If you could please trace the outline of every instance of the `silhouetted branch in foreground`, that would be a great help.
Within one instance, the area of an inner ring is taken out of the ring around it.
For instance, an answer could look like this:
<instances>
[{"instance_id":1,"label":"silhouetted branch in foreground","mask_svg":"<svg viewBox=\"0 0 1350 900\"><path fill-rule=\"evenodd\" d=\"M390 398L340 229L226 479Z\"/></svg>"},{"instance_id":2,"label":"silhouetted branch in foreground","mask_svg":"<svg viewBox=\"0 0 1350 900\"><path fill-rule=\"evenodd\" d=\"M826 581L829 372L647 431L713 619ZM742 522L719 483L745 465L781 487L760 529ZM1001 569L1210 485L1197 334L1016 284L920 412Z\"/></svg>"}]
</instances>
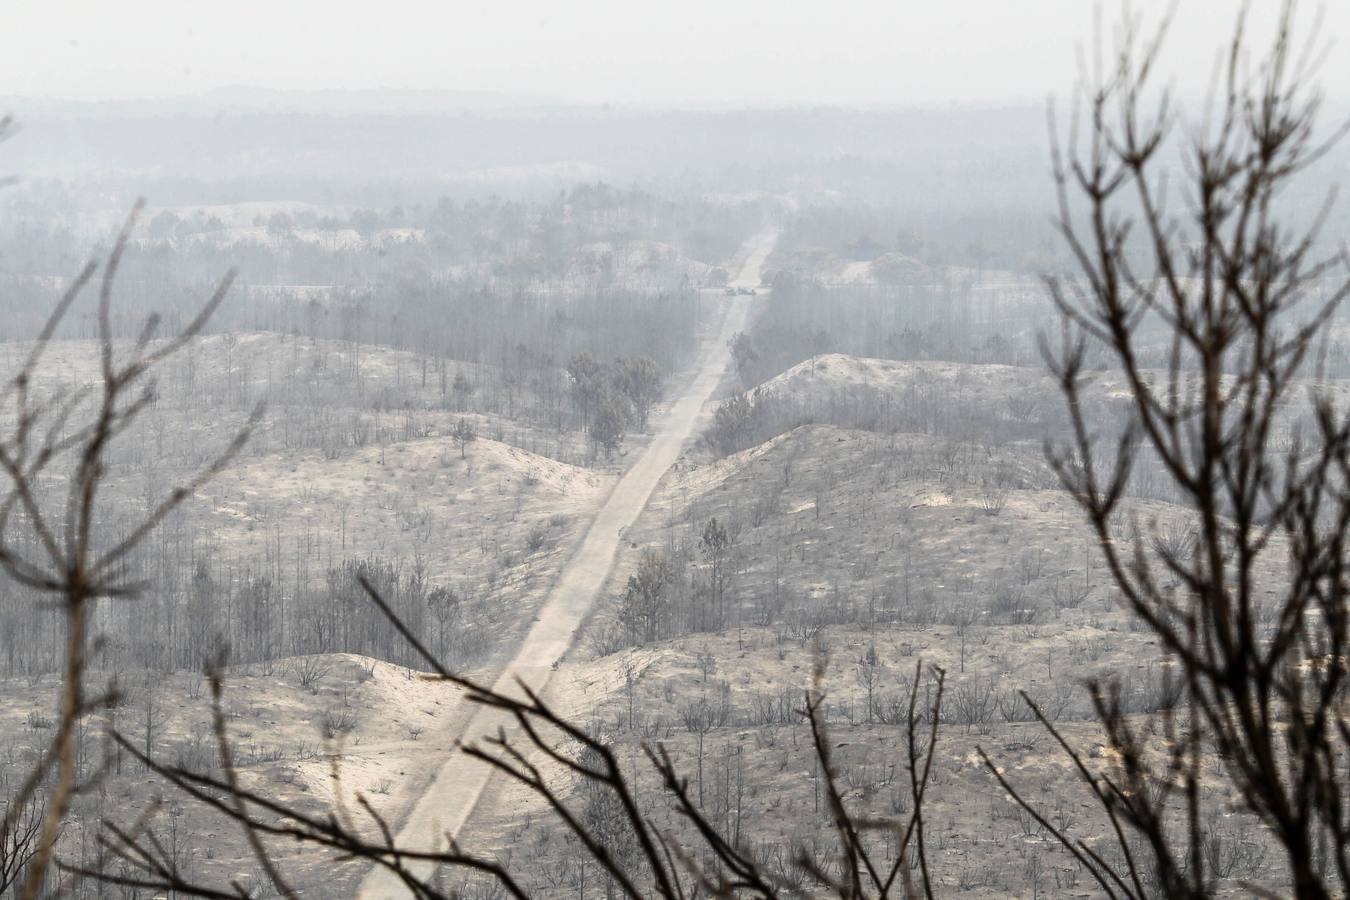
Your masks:
<instances>
[{"instance_id":1,"label":"silhouetted branch in foreground","mask_svg":"<svg viewBox=\"0 0 1350 900\"><path fill-rule=\"evenodd\" d=\"M1097 774L1033 705L1110 822L1113 856L1051 825L985 755L984 763L1009 793L1088 870L1108 897L1212 897L1221 876L1206 852L1215 817L1234 807L1263 825L1278 847L1294 897L1319 899L1342 894L1350 882L1347 686L1350 501L1350 417L1319 376L1318 350L1349 287L1345 252L1321 249L1325 207L1303 231L1281 222L1278 198L1346 129L1321 137L1315 128L1322 95L1310 86L1315 47L1300 51L1291 32L1293 5L1287 2L1270 52L1249 72L1242 22L1229 45L1224 77L1207 119L1179 139L1168 92L1146 109L1164 29L1150 42L1128 21L1119 58L1104 79L1084 86L1086 146L1055 147L1061 230L1078 263L1078 278L1049 278L1048 287L1065 325L1063 344L1044 349L1071 415L1072 439L1048 450L1050 463L1087 517L1122 602L1159 644L1177 700L1146 716L1131 715L1118 681L1090 683L1093 706L1114 763ZM1166 542L1156 521L1141 522L1123 500L1137 464L1144 458L1162 468L1193 517L1194 541ZM1126 383L1129 412L1114 439L1082 414L1095 358L1102 358ZM1175 152L1181 156L1185 207L1170 210L1167 176ZM1302 428L1290 425L1292 407L1306 393L1309 409ZM1165 368L1148 369L1145 359L1165 359Z\"/></svg>"},{"instance_id":2,"label":"silhouetted branch in foreground","mask_svg":"<svg viewBox=\"0 0 1350 900\"><path fill-rule=\"evenodd\" d=\"M462 687L469 701L508 712L524 739L510 737L505 730L481 744L462 749L539 796L624 896L681 898L699 895L781 897L795 892L748 851L728 838L701 810L664 746L644 746L645 755L675 807L718 862L718 871L707 871L682 844L644 815L636 793L609 745L559 715L537 693L520 683L521 697L504 695L448 670L423 645L368 582L362 582L370 598L433 671L429 677ZM337 853L340 859L360 858L392 871L415 898L447 898L436 877L417 877L406 864L414 861L477 871L493 878L513 897L528 896L519 882L500 862L464 850L451 838L445 852L410 852L399 847L387 822L359 795L355 802L376 827L378 838L362 838L355 822L343 812L316 817L242 787L235 773L220 704L222 681L218 666L211 672L214 719L222 776L214 776L155 761L122 734L114 737L120 747L183 794L243 827L259 863L280 892L289 890L263 839L287 838ZM944 673L934 668L935 691L931 707L922 710L917 696L924 667L919 662L908 702L907 749L913 795L909 818L900 822L863 820L847 809L830 756L829 735L821 714L823 662L819 663L802 711L823 776L837 836L841 877L830 876L804 851L793 863L812 884L840 898L933 897L923 841L922 810L939 729ZM121 830L110 822L100 842L129 874L70 867L66 871L114 884L171 890L190 897L240 896L186 878L148 832ZM542 770L536 757L613 796L639 849L638 861L620 859ZM864 831L888 830L896 835L898 851L892 863L881 865L859 837ZM913 864L922 872L921 886L912 883Z\"/></svg>"},{"instance_id":3,"label":"silhouetted branch in foreground","mask_svg":"<svg viewBox=\"0 0 1350 900\"><path fill-rule=\"evenodd\" d=\"M99 499L106 480L108 451L155 401L155 369L198 335L225 297L234 276L228 273L181 333L157 341L158 317L149 317L135 340L121 347L114 340L112 328L113 292L120 263L143 204L138 203L124 224L104 264L89 262L69 284L33 343L19 370L0 389L0 403L13 406L14 420L0 441L0 474L6 486L0 493L0 569L13 580L50 596L61 613L65 631L60 703L54 736L8 802L0 827L0 846L19 840L39 792L45 792L45 814L24 868L18 895L30 899L40 895L74 796L90 788L100 773L81 779L76 742L78 728L87 715L114 700L113 690L91 695L85 682L93 607L100 601L132 597L142 586L125 578L124 561L171 511L222 470L241 449L260 413L259 409L216 456L151 505L140 519L126 523L121 537L108 546L99 537L105 524ZM99 375L91 384L38 396L35 389L46 351L74 304L98 276L96 310ZM53 493L52 482L65 488Z\"/></svg>"}]
</instances>

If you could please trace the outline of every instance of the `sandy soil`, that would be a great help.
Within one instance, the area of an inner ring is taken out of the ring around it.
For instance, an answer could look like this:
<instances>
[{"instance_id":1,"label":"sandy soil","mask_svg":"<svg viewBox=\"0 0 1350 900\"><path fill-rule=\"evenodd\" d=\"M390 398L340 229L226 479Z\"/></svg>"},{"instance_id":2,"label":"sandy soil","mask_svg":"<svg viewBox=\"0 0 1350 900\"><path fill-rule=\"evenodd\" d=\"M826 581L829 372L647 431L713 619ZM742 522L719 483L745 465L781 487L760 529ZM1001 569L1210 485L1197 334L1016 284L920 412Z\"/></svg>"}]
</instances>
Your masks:
<instances>
[{"instance_id":1,"label":"sandy soil","mask_svg":"<svg viewBox=\"0 0 1350 900\"><path fill-rule=\"evenodd\" d=\"M454 703L442 685L424 679L414 670L354 654L328 654L229 667L222 704L241 784L308 815L325 816L335 811L339 787L345 798L359 792L382 816L397 816L417 794L416 771L436 765L445 750L436 740ZM184 801L183 795L120 752L108 760L99 780L100 788L77 797L74 819L62 838L61 855L73 863L104 819L127 826L138 822L167 842L184 873L206 885L236 880L259 891L263 883L241 829L206 805ZM96 669L88 674L90 689L119 688L118 704L94 718L83 732L81 751L94 769L102 757L102 726L115 727L158 759L213 776L220 772L209 690L200 672ZM55 675L0 679L0 780L26 776L35 754L50 740L54 723ZM269 852L305 896L347 896L360 874L356 863L293 841L269 842Z\"/></svg>"},{"instance_id":2,"label":"sandy soil","mask_svg":"<svg viewBox=\"0 0 1350 900\"><path fill-rule=\"evenodd\" d=\"M638 786L639 808L660 830L698 859L703 843L671 808L643 755L642 744L663 744L698 795L704 811L772 866L805 848L828 857L835 841L809 736L796 715L817 658L823 652L831 745L850 808L873 820L904 816L907 801L901 727L894 721L919 661L946 669L948 693L929 806L930 858L942 897L1095 897L1092 883L1044 830L1017 809L978 761L982 747L1047 814L1090 844L1104 843L1103 821L1067 758L1017 700L1020 688L1039 700L1096 773L1108 771L1113 759L1091 714L1085 679L1118 676L1129 708L1153 709L1164 669L1150 634L1132 627L1117 601L1086 524L1068 496L1052 488L1037 448L1002 446L993 457L978 447L953 463L943 439L922 435L886 435L812 424L711 464L688 454L669 472L634 525L603 597L615 602L642 549L678 555L714 516L736 534L731 587L745 614L725 631L693 634L593 658L575 652L560 666L547 699L559 713L604 738ZM522 785L497 778L467 828L473 852L507 863L533 897L601 895L604 880L536 795ZM1207 771L1217 837L1234 849L1232 874L1217 893L1250 897L1237 881L1271 877L1257 827L1237 813L1216 769ZM536 752L529 758L575 813L587 811L589 796L574 776ZM704 700L727 711L701 742L685 723L683 711ZM1131 497L1129 511L1142 522L1184 520L1184 509ZM1005 504L995 511L983 504L985 479L997 473L1006 487ZM838 358L819 374L874 370L870 362ZM782 608L770 626L755 624L756 611ZM1265 578L1279 579L1276 552ZM591 620L598 624L614 612L601 608Z\"/></svg>"},{"instance_id":3,"label":"sandy soil","mask_svg":"<svg viewBox=\"0 0 1350 900\"><path fill-rule=\"evenodd\" d=\"M800 708L815 656L792 640L783 645L771 630L750 628L672 641L576 664L558 675L572 701L559 710L599 732L639 785L639 808L662 834L700 861L702 844L656 784L641 745L659 742L676 762L709 819L736 833L773 870L803 847L820 859L833 859L835 838L808 730L791 711ZM940 733L925 816L935 891L939 897L1016 898L1080 898L1101 896L1095 885L1044 829L1020 811L980 762L981 748L1051 820L1095 847L1109 846L1107 825L1069 761L1037 722L1007 721L998 713L977 726L951 720ZM874 645L886 705L905 699L916 662L952 662L950 629L890 629L879 633L833 628L823 687L832 756L848 808L869 821L903 819L909 809L903 725L870 719L859 679L858 648ZM474 817L475 851L507 862L531 897L604 896L605 880L594 864L581 867L577 845L528 788L494 781L495 804ZM1252 897L1237 881L1262 875L1259 829L1228 806L1237 799L1225 791L1217 766L1205 771L1216 808L1215 834L1253 847L1216 891L1217 896ZM1114 760L1096 723L1064 717L1056 725L1097 775L1111 772ZM700 767L699 739L682 725L680 709L698 698L729 706L727 721L704 736ZM586 798L571 775L537 754L530 758L577 812L585 811ZM956 714L964 675L950 665L946 709ZM883 836L868 839L877 859L890 860ZM1128 637L1114 632L1111 639L1123 650ZM701 661L710 657L722 662L709 672ZM472 889L487 883L460 875Z\"/></svg>"}]
</instances>

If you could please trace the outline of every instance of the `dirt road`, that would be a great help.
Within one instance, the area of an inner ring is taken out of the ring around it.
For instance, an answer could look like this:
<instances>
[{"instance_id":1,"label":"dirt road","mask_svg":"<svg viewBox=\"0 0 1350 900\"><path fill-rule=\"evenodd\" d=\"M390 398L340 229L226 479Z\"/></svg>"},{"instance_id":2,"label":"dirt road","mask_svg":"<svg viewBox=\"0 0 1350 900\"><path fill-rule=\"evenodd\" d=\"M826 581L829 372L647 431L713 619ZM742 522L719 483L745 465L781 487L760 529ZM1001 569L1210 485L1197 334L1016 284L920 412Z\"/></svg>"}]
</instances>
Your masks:
<instances>
[{"instance_id":1,"label":"dirt road","mask_svg":"<svg viewBox=\"0 0 1350 900\"><path fill-rule=\"evenodd\" d=\"M514 692L519 678L536 691L543 691L557 662L569 648L612 570L622 531L636 520L657 484L676 459L706 412L706 407L729 362L729 338L744 328L751 299L747 295L728 298L720 330L705 346L695 377L664 414L653 419L654 435L635 464L622 476L596 517L574 557L564 567L513 661L501 673L494 688L501 692ZM493 773L487 766L456 751L449 756L423 796L415 804L398 835L398 845L406 850L441 851L466 822ZM767 231L753 238L733 286L758 288L762 268L777 235ZM405 886L381 867L367 875L357 895L364 900L387 900L412 896ZM493 710L479 709L470 718L461 739L468 744L505 728L509 737L516 730L509 718ZM409 864L409 868L420 877L429 876L431 864Z\"/></svg>"}]
</instances>

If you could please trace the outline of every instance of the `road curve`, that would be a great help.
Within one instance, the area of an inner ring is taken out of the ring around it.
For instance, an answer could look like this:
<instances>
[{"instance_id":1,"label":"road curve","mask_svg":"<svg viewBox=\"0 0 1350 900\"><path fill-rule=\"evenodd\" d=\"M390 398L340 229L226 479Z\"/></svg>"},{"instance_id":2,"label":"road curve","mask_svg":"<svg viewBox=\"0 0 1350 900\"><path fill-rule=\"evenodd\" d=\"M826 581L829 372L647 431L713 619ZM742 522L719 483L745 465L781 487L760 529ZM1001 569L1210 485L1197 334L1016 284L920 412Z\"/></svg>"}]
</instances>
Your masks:
<instances>
[{"instance_id":1,"label":"road curve","mask_svg":"<svg viewBox=\"0 0 1350 900\"><path fill-rule=\"evenodd\" d=\"M542 692L555 666L574 641L577 631L592 609L614 565L621 532L636 520L662 476L672 465L704 415L707 404L728 367L730 338L745 327L751 298L738 295L728 301L720 330L703 352L695 377L664 414L653 418L655 433L639 458L619 480L592 523L575 555L564 566L513 660L503 671L493 687L500 692L515 693L517 679ZM452 752L411 810L398 835L398 844L403 850L436 852L446 849L448 836L457 835L474 809L493 772L488 766L459 752ZM748 253L732 286L758 288L762 266L773 246L777 234L767 230L749 241ZM382 866L367 874L356 894L362 900L390 900L412 896L404 884ZM469 744L505 729L509 738L517 730L507 715L481 707L471 714L460 740ZM433 863L408 863L408 868L420 878L431 877Z\"/></svg>"}]
</instances>

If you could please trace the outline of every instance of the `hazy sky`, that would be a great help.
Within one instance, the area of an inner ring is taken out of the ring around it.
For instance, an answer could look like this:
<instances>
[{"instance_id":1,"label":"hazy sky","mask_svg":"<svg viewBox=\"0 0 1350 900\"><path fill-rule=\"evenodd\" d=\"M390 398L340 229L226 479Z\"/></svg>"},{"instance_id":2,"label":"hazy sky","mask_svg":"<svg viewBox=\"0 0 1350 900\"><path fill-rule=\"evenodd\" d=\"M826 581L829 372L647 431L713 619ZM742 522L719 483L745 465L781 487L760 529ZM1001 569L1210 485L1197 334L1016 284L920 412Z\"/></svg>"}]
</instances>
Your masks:
<instances>
[{"instance_id":1,"label":"hazy sky","mask_svg":"<svg viewBox=\"0 0 1350 900\"><path fill-rule=\"evenodd\" d=\"M381 88L428 89L539 95L573 101L657 105L783 103L893 104L1000 103L1063 94L1075 75L1077 49L1091 44L1095 5L1087 0L792 0L765 2L741 0L378 0L237 0L227 3L185 0L0 0L4 13L0 45L0 94L80 99L139 98L192 94L231 84L304 90ZM1165 68L1183 86L1203 86L1239 0L1181 0ZM1322 35L1336 39L1322 74L1333 95L1350 82L1350 3L1340 0L1324 9ZM1276 0L1253 0L1256 30L1273 21ZM1161 0L1133 0L1151 22L1169 5ZM1123 7L1108 0L1102 6L1108 39ZM1318 6L1304 2L1300 20L1311 23Z\"/></svg>"}]
</instances>

